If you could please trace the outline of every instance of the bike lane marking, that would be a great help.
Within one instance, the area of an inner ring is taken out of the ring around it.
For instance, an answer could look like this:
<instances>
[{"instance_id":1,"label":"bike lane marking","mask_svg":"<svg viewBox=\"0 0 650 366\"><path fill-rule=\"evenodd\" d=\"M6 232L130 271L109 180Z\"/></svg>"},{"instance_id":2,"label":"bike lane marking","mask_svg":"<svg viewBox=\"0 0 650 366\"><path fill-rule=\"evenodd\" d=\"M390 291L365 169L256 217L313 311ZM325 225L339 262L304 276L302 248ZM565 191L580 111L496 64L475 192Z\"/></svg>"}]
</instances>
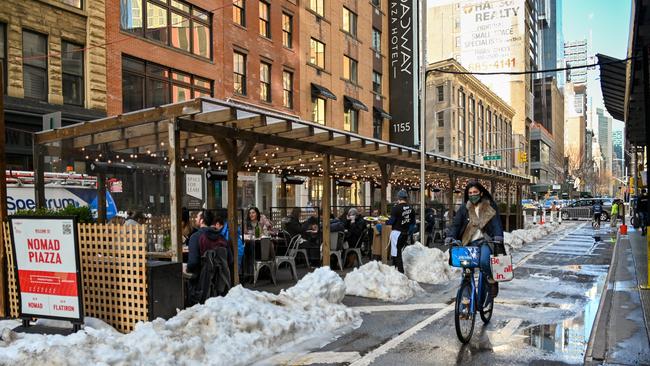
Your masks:
<instances>
[{"instance_id":1,"label":"bike lane marking","mask_svg":"<svg viewBox=\"0 0 650 366\"><path fill-rule=\"evenodd\" d=\"M432 315L404 332L363 356L363 357L350 364L350 366L368 366L377 358L385 354L422 329L437 320L442 318L454 310L455 306L454 301L441 310ZM553 245L566 237L568 234L565 230L558 238L522 258L513 268L516 268L522 265L531 258L545 249ZM580 224L574 230L581 228Z\"/></svg>"},{"instance_id":2,"label":"bike lane marking","mask_svg":"<svg viewBox=\"0 0 650 366\"><path fill-rule=\"evenodd\" d=\"M449 304L443 303L428 303L424 304L414 304L392 305L365 306L351 307L353 309L363 313L383 312L390 311L406 311L423 310L442 309Z\"/></svg>"}]
</instances>

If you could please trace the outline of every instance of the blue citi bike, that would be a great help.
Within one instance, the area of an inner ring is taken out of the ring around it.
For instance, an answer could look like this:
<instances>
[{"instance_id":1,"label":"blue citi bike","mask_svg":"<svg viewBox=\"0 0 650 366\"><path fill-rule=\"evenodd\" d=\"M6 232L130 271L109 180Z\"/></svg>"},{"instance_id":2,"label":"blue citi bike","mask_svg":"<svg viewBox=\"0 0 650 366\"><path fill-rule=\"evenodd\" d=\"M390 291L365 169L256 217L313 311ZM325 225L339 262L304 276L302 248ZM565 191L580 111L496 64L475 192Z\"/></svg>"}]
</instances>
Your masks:
<instances>
[{"instance_id":1,"label":"blue citi bike","mask_svg":"<svg viewBox=\"0 0 650 366\"><path fill-rule=\"evenodd\" d=\"M493 312L494 300L492 294L489 290L487 281L488 275L482 272L479 267L480 251L480 246L460 246L461 241L454 241L450 250L452 266L462 268L462 273L461 282L456 297L454 318L455 322L455 328L458 339L465 344L469 342L472 336L474 328L476 311L478 311L483 322L487 324L491 319ZM477 285L475 279L475 273L477 268L479 269Z\"/></svg>"}]
</instances>

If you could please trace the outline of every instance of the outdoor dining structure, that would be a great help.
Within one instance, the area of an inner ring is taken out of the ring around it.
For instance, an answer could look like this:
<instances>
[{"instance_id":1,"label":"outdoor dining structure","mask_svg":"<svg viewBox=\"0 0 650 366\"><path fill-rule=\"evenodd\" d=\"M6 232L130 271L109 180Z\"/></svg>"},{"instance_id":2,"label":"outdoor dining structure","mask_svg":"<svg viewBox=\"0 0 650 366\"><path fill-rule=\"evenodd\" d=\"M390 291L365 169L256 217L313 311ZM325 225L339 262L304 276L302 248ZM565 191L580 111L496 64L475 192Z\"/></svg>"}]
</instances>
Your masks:
<instances>
[{"instance_id":1,"label":"outdoor dining structure","mask_svg":"<svg viewBox=\"0 0 650 366\"><path fill-rule=\"evenodd\" d=\"M33 141L36 207L46 207L44 172L64 171L68 166L86 166L86 174L97 176L97 223L79 225L84 308L86 315L102 318L122 332L131 330L136 321L147 320L153 311L146 291L151 285L146 266L147 242L137 230L126 230L107 223L106 200L107 181L115 171L133 169L149 170L152 176L167 177L167 182L151 182L167 189L167 197L150 204L168 208L168 228L171 244L171 263L181 263L183 258L182 219L184 173L191 169L200 169L204 174L221 175L226 182L227 220L233 227L242 220L238 199L238 172L256 172L286 176L322 177L321 217L330 218L333 186L338 178L370 182L380 190L379 209L382 214L387 215L389 183L392 187L419 188L420 154L418 150L305 121L293 116L239 102L204 98L198 99L147 109L37 133ZM521 200L522 186L529 183L525 177L429 153L425 158L427 191L443 187L451 203L467 179L479 179L494 192L506 192L506 231L522 226ZM0 246L0 260L4 256L7 262L7 282L0 285L8 287L10 316L17 316L16 283L11 254L11 239L4 225L4 246ZM322 220L322 266L330 264L330 220ZM229 240L236 259L238 248L236 235L230 235ZM235 260L233 275L234 284L239 283L239 271ZM511 212L510 196L515 198L516 212ZM381 254L383 260L387 259L385 247ZM180 272L181 265L168 268ZM286 194L286 188L282 182L281 194Z\"/></svg>"}]
</instances>

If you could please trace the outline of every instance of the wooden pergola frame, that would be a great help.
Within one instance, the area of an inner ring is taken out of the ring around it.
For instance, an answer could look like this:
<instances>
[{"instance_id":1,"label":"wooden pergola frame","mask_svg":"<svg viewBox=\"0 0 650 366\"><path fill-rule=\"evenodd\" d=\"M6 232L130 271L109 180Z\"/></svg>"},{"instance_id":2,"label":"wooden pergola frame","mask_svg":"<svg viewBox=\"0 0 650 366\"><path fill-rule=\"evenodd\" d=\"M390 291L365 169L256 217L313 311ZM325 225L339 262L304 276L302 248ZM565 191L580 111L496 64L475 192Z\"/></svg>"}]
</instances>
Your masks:
<instances>
[{"instance_id":1,"label":"wooden pergola frame","mask_svg":"<svg viewBox=\"0 0 650 366\"><path fill-rule=\"evenodd\" d=\"M144 155L155 158L169 166L172 246L175 251L175 260L182 259L181 220L181 181L183 165L190 161L206 166L226 168L228 185L228 222L236 222L237 172L247 170L269 173L371 180L381 185L381 211L386 214L387 186L398 167L402 183L408 181L419 185L420 154L418 150L305 121L293 116L244 103L206 98L197 99L133 112L34 134L34 157L36 205L43 208L45 202L43 171L45 154L62 154L67 151L78 154L92 150ZM456 177L461 176L490 180L494 190L495 182L505 183L507 187L516 186L519 196L522 185L530 183L525 177L434 154L429 152L426 157L427 179L448 179L455 184ZM332 179L323 179L323 194L322 201L323 217L329 217ZM329 265L330 236L329 231L329 220L323 220L323 265ZM104 195L99 195L98 209L100 221L105 218ZM230 235L230 242L237 259L237 245L235 235ZM104 190L105 176L98 174L99 189ZM238 282L238 269L235 261L235 281Z\"/></svg>"}]
</instances>

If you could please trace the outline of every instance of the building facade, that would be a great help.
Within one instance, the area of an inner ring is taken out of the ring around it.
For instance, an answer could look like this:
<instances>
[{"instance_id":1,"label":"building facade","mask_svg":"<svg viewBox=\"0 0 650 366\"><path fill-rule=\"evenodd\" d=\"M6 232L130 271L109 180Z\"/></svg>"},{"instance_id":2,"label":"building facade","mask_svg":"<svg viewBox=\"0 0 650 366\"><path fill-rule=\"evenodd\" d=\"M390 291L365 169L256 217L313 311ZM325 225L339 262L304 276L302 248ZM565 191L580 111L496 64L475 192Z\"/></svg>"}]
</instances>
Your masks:
<instances>
[{"instance_id":1,"label":"building facade","mask_svg":"<svg viewBox=\"0 0 650 366\"><path fill-rule=\"evenodd\" d=\"M87 121L105 116L107 107L105 50L101 47L106 43L105 33L104 0L52 0L48 1L26 0L5 0L0 3L0 67L4 75L6 147L6 159L7 169L32 170L32 133L47 128Z\"/></svg>"},{"instance_id":2,"label":"building facade","mask_svg":"<svg viewBox=\"0 0 650 366\"><path fill-rule=\"evenodd\" d=\"M388 73L388 1L314 0L300 2L300 51L301 78L299 83L301 108L300 113L303 118L328 126L382 139L388 138L388 86L386 81Z\"/></svg>"},{"instance_id":3,"label":"building facade","mask_svg":"<svg viewBox=\"0 0 650 366\"><path fill-rule=\"evenodd\" d=\"M563 0L538 0L540 5L538 12L538 26L541 39L541 58L540 70L546 70L560 68L563 66L562 61L564 57L563 21L562 12ZM543 72L540 77L555 77L560 87L564 84L565 77L563 71Z\"/></svg>"},{"instance_id":4,"label":"building facade","mask_svg":"<svg viewBox=\"0 0 650 366\"><path fill-rule=\"evenodd\" d=\"M565 122L564 109L564 96L558 86L555 76L549 76L542 79L535 80L535 123L531 128L531 142L530 153L531 175L537 178L536 186L532 187L531 191L547 191L549 185L563 183L564 167L564 142L565 137L564 126Z\"/></svg>"},{"instance_id":5,"label":"building facade","mask_svg":"<svg viewBox=\"0 0 650 366\"><path fill-rule=\"evenodd\" d=\"M538 10L540 3L536 0L521 0L506 2L463 1L458 0L430 7L427 11L427 56L429 63L452 58L457 59L462 66L473 72L493 72L534 71L540 69L540 39L538 31ZM512 120L513 144L528 153L530 132L530 126L534 119L533 73L524 75L478 76L479 79L514 109L515 113ZM513 168L516 173L529 173L529 165L516 159ZM482 14L499 14L495 17L485 16Z\"/></svg>"},{"instance_id":6,"label":"building facade","mask_svg":"<svg viewBox=\"0 0 650 366\"><path fill-rule=\"evenodd\" d=\"M569 67L583 66L587 65L588 57L588 48L587 39L582 39L584 40L571 41L564 43L564 57L566 66ZM587 82L587 68L579 68L577 69L572 69L566 70L566 81L574 84L575 85L585 85Z\"/></svg>"},{"instance_id":7,"label":"building facade","mask_svg":"<svg viewBox=\"0 0 650 366\"><path fill-rule=\"evenodd\" d=\"M510 171L514 164L515 156L519 150L513 137L512 119L515 112L508 104L473 75L461 74L468 71L454 59L450 59L431 64L427 67L426 90L426 150L432 152L478 164Z\"/></svg>"}]
</instances>

